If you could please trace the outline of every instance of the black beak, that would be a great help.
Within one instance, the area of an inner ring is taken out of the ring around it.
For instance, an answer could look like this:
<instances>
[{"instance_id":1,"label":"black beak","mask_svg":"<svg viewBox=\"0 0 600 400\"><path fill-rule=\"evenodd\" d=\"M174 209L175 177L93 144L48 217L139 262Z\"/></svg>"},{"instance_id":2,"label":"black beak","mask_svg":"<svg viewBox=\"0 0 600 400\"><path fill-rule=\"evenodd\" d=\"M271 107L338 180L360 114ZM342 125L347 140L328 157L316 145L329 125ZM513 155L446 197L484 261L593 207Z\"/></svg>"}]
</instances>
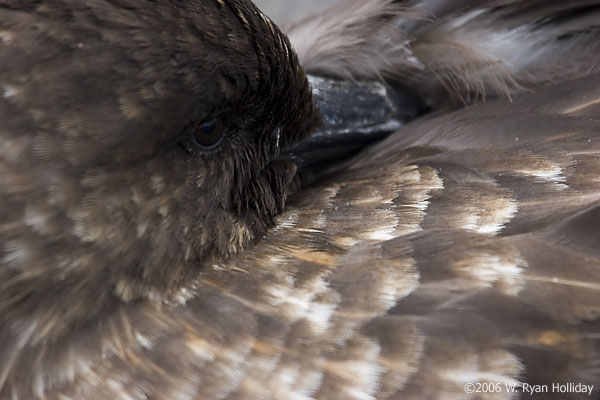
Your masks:
<instances>
[{"instance_id":1,"label":"black beak","mask_svg":"<svg viewBox=\"0 0 600 400\"><path fill-rule=\"evenodd\" d=\"M422 101L408 89L382 83L378 81L359 81L341 80L308 75L317 105L323 117L323 124L312 136L283 153L280 157L292 160L297 164L299 174L307 174L313 177L320 175L331 167L356 154L367 146L380 140L423 113L425 109Z\"/></svg>"}]
</instances>

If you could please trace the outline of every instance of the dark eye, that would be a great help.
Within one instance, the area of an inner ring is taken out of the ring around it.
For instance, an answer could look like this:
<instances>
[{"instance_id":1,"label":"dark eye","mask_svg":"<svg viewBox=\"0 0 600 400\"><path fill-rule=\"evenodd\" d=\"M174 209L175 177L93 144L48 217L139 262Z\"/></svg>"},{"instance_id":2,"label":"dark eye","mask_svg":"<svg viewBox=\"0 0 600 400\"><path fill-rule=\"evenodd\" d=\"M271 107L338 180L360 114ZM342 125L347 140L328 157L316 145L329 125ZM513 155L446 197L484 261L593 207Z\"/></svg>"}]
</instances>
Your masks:
<instances>
[{"instance_id":1,"label":"dark eye","mask_svg":"<svg viewBox=\"0 0 600 400\"><path fill-rule=\"evenodd\" d=\"M215 119L193 127L189 133L189 144L194 147L200 150L209 150L214 148L221 142L225 135L227 130L225 121L219 118Z\"/></svg>"}]
</instances>

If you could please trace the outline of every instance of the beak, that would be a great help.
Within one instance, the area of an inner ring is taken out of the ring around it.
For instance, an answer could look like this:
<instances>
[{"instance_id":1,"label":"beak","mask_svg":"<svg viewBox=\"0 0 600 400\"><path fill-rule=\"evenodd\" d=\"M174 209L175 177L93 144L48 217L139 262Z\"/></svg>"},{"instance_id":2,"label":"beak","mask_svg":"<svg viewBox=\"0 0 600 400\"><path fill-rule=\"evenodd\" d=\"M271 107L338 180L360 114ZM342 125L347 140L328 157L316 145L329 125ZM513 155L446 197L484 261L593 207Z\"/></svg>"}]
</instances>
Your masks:
<instances>
[{"instance_id":1,"label":"beak","mask_svg":"<svg viewBox=\"0 0 600 400\"><path fill-rule=\"evenodd\" d=\"M298 173L308 175L314 179L332 166L356 154L367 146L380 140L422 114L426 110L423 102L408 89L384 84L378 81L355 81L334 79L309 75L308 80L312 87L313 95L323 118L323 123L313 135L281 154L280 158L291 160L297 165Z\"/></svg>"}]
</instances>

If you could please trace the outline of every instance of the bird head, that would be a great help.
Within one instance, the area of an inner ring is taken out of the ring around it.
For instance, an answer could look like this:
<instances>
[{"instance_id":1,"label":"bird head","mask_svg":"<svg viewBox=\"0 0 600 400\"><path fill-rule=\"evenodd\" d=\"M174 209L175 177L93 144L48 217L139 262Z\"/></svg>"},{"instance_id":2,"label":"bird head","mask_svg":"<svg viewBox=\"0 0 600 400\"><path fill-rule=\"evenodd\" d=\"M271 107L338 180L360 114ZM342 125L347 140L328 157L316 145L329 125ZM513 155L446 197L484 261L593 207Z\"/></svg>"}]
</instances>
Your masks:
<instances>
[{"instance_id":1,"label":"bird head","mask_svg":"<svg viewBox=\"0 0 600 400\"><path fill-rule=\"evenodd\" d=\"M0 104L2 118L0 180L2 233L0 294L1 322L36 342L58 339L67 332L95 321L115 304L139 301L165 301L193 278L206 265L235 253L264 233L284 204L285 188L296 170L292 162L275 159L281 152L309 134L320 121L306 76L284 34L249 1L188 1L175 6L169 1L147 2L30 1L19 10L0 9L2 31L0 76L3 93Z\"/></svg>"}]
</instances>

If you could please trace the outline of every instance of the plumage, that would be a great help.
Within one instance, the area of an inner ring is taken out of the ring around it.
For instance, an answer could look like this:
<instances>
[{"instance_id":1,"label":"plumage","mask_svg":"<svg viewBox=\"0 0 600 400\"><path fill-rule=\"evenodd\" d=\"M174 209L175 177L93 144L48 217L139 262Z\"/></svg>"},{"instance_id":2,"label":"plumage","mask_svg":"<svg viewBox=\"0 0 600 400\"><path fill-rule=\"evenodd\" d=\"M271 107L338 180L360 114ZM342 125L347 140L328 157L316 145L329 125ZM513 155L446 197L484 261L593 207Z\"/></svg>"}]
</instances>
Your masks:
<instances>
[{"instance_id":1,"label":"plumage","mask_svg":"<svg viewBox=\"0 0 600 400\"><path fill-rule=\"evenodd\" d=\"M596 68L600 17L595 2L523 1L450 2L433 0L401 3L373 0L322 17L353 15L366 41L348 44L334 23L320 30L294 25L289 32L296 48L308 71L344 77L392 79L416 90L432 110L353 158L329 169L318 181L284 199L296 167L278 156L314 130L320 119L305 76L290 45L277 27L248 1L130 2L123 0L52 0L19 2L0 0L0 113L3 121L0 131L0 399L519 399L576 399L597 397L600 389L600 90ZM489 63L471 52L490 51L482 41L470 50L474 34L507 32L520 32L499 50L520 54L545 42L533 62L499 75L478 70ZM214 117L226 118L229 132L217 150L205 153L187 147L190 129ZM354 54L373 43L383 62L364 69ZM555 389L552 384L592 385L590 395ZM467 384L500 384L500 389L469 393ZM447 60L448 47L466 47ZM379 41L403 39L381 48ZM327 42L327 27L337 35ZM547 393L529 393L546 385Z\"/></svg>"},{"instance_id":2,"label":"plumage","mask_svg":"<svg viewBox=\"0 0 600 400\"><path fill-rule=\"evenodd\" d=\"M342 77L375 78L388 75L399 75L402 82L415 88L424 98L438 107L447 102L471 103L486 97L510 97L517 93L550 83L587 76L597 68L598 43L597 38L599 6L594 2L586 0L563 2L506 0L466 1L422 1L370 0L366 1L346 1L343 7L332 7L317 18L310 16L288 24L286 30L295 46L303 65L308 72L317 71Z\"/></svg>"}]
</instances>

